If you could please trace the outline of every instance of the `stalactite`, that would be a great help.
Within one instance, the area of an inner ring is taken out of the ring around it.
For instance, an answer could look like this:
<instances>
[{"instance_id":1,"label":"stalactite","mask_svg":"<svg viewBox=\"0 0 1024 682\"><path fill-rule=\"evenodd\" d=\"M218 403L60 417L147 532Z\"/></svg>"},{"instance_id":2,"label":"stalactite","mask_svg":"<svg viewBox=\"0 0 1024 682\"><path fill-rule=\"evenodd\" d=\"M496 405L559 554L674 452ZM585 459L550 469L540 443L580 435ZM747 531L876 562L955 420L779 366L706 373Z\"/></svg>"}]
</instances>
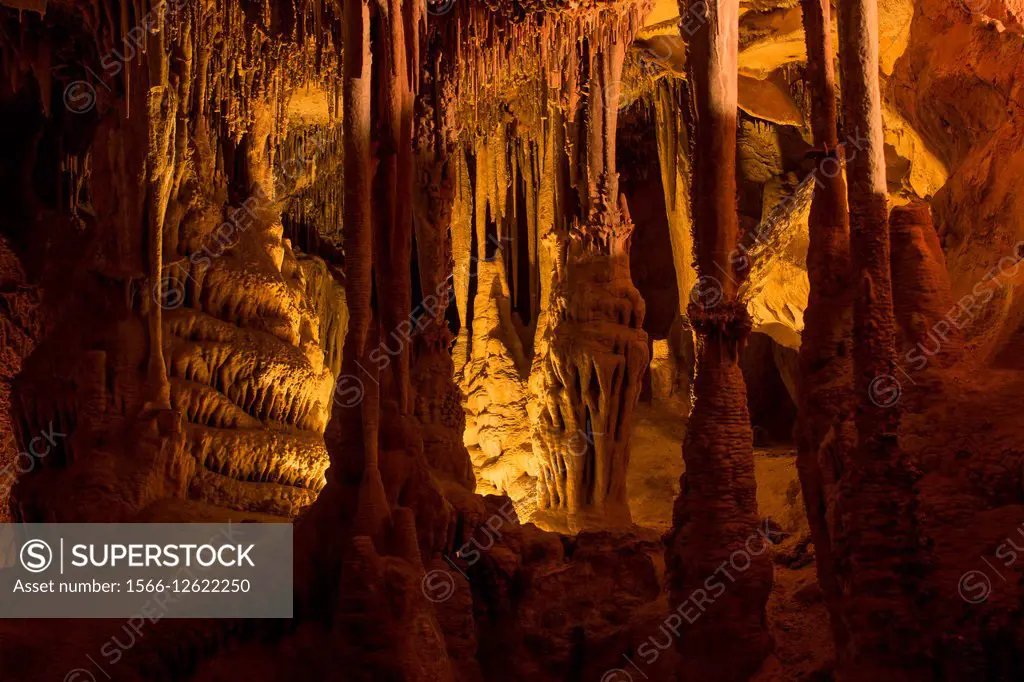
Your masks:
<instances>
[{"instance_id":1,"label":"stalactite","mask_svg":"<svg viewBox=\"0 0 1024 682\"><path fill-rule=\"evenodd\" d=\"M681 314L685 315L685 306L690 297L697 279L693 266L692 218L689 204L691 171L689 161L689 146L688 132L683 109L686 105L684 85L673 79L664 79L658 82L654 101L655 111L655 126L663 190L665 195L669 229L681 309Z\"/></svg>"},{"instance_id":2,"label":"stalactite","mask_svg":"<svg viewBox=\"0 0 1024 682\"><path fill-rule=\"evenodd\" d=\"M61 348L43 347L30 374L75 375L75 383L49 387L62 428L85 446L57 466L75 486L75 496L62 495L62 482L22 487L25 509L48 510L49 518L127 519L155 501L196 499L235 510L295 515L323 484L315 471L326 458L321 434L327 420L331 374L325 367L321 332L333 328L305 305L302 273L275 220L276 188L271 170L282 129L286 81L311 81L336 73L337 62L325 61L319 74L311 69L313 44L290 45L288 36L270 35L271 23L252 22L233 2L163 3L109 1L80 9L85 28L103 59L100 66L83 65L95 95L96 127L87 152L70 165L72 214L78 212L96 237L70 278L76 296L103 311L98 322L110 334L93 338L94 319L85 324L75 317L76 301L60 322ZM109 358L108 386L98 391L97 374L87 368L102 354ZM251 193L241 206L230 206L225 175L236 176L238 191ZM135 482L130 495L111 496L110 472ZM254 374L254 347L273 359ZM262 424L263 419L293 430L280 437ZM228 68L233 70L226 80L212 75ZM290 369L285 378L274 377L284 364ZM295 475L297 461L311 474ZM236 153L229 170L224 156ZM76 112L84 121L92 112Z\"/></svg>"},{"instance_id":3,"label":"stalactite","mask_svg":"<svg viewBox=\"0 0 1024 682\"><path fill-rule=\"evenodd\" d=\"M536 326L538 336L542 338L552 291L552 279L554 275L553 242L559 227L560 214L557 200L559 171L561 166L560 148L556 142L564 128L561 108L551 101L551 88L545 88L545 111L547 119L544 123L538 151L538 167L539 185L536 202L537 214L535 221L537 233L536 238L539 270L538 287L539 320Z\"/></svg>"},{"instance_id":4,"label":"stalactite","mask_svg":"<svg viewBox=\"0 0 1024 682\"><path fill-rule=\"evenodd\" d=\"M159 32L152 39L155 43L151 56L150 74L158 74L158 82L149 84L147 115L150 127L147 161L148 181L145 214L149 220L147 240L149 252L148 271L152 280L158 287L162 284L165 217L172 189L172 181L177 174L174 143L177 107L176 94L169 86L164 42L166 34ZM148 312L149 352L148 387L152 392L149 399L154 408L165 409L170 408L170 390L164 364L161 320L162 308L158 305L151 305Z\"/></svg>"},{"instance_id":5,"label":"stalactite","mask_svg":"<svg viewBox=\"0 0 1024 682\"><path fill-rule=\"evenodd\" d=\"M451 230L453 255L455 262L453 272L453 287L460 327L454 353L456 369L461 369L468 359L469 327L469 296L474 254L472 252L473 235L475 228L473 211L475 192L466 158L465 152L461 147L456 150L453 170L455 186L455 195Z\"/></svg>"}]
</instances>

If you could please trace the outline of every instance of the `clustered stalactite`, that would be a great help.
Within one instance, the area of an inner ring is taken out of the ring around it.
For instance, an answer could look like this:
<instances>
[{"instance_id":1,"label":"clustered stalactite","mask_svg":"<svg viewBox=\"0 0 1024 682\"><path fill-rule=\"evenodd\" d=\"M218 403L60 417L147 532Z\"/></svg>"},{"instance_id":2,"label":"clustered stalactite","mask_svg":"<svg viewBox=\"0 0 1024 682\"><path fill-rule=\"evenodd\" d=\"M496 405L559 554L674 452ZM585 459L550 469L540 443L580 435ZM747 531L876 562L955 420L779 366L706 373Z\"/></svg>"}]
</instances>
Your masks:
<instances>
[{"instance_id":1,"label":"clustered stalactite","mask_svg":"<svg viewBox=\"0 0 1024 682\"><path fill-rule=\"evenodd\" d=\"M524 469L543 480L540 508L553 507L552 525L566 527L567 513L578 514L581 504L593 512L611 492L610 519L628 523L624 489L630 414L646 359L642 331L642 302L630 282L627 257L629 221L620 208L614 168L615 125L623 56L647 5L587 3L568 11L546 11L541 21L528 20L533 9L508 3L489 10L471 3L458 3L437 22L448 44L458 46L451 84L459 150L454 161L455 201L451 225L454 267L453 286L459 329L454 355L471 422L467 436L489 485L504 493L516 483L506 476ZM593 316L611 321L608 342L571 350L572 338L582 338L582 327L570 327ZM569 301L595 277L612 279L602 286L605 298L621 299L623 310L600 311L595 289L593 301ZM528 402L534 424L532 448L517 416ZM536 96L515 98L506 109L500 105L515 89ZM603 462L589 464L590 482L583 484L583 463L595 458ZM576 386L575 373L586 374L586 391ZM570 503L565 492L567 484L582 497ZM579 469L566 480L564 459ZM565 367L561 378L551 369L552 361ZM614 460L617 472L608 479L604 472ZM579 369L568 366L570 354L578 357ZM607 353L622 359L590 360ZM593 362L607 369L592 372ZM588 428L586 410L593 414Z\"/></svg>"},{"instance_id":2,"label":"clustered stalactite","mask_svg":"<svg viewBox=\"0 0 1024 682\"><path fill-rule=\"evenodd\" d=\"M643 331L644 304L629 275L629 244L633 226L624 199L619 193L615 154L616 129L623 58L636 20L627 14L618 27L613 25L588 38L578 78L571 67L562 85L566 142L578 163L570 163L570 172L560 177L564 194L579 210L566 227L557 226L548 240L554 253L551 297L530 383L535 402L531 409L534 451L539 463L537 508L549 516L551 524L573 530L594 526L626 526L631 522L626 487L633 410L640 393L640 379L650 359L646 335ZM579 89L586 93L578 111Z\"/></svg>"},{"instance_id":3,"label":"clustered stalactite","mask_svg":"<svg viewBox=\"0 0 1024 682\"><path fill-rule=\"evenodd\" d=\"M508 497L516 486L496 463L514 453L537 486L537 522L562 531L631 527L626 481L633 414L649 359L643 300L631 280L628 255L634 226L617 180L616 133L626 55L650 2L424 0L95 2L0 0L30 13L3 17L1 99L38 144L21 152L15 215L0 217L0 410L17 372L10 430L20 450L38 433L61 433L50 454L34 459L11 493L14 517L21 521L292 520L296 525L296 624L163 621L124 656L125 677L187 677L206 659L246 663L250 679L335 678L339 659L370 679L453 680L520 679L543 668L555 679L607 678L661 605L656 543L617 533L560 536L520 525ZM921 350L930 371L951 368L966 352L960 329L950 329L951 285L928 205L916 201L888 212L875 1L842 2L839 26L844 143L839 143L829 0L802 0L815 169L797 185L790 204L765 211L758 229L742 235L737 214L738 0L682 3L688 54L687 81L658 80L651 100L680 305L677 322L697 352L682 479L666 553L669 608L693 605L666 661L681 680L748 680L773 649L765 609L774 581L754 481L753 438L739 359L752 324L747 308L810 201L809 298L800 356L798 467L822 591L833 630L838 680L939 679L937 641L919 625L937 610L924 556L934 542L918 526L918 473L897 442L901 412L880 400L901 359ZM1006 650L1015 612L957 664L977 676L985 654ZM100 67L49 69L68 55L38 37L56 26ZM432 599L427 579L443 570L452 581L449 597ZM291 104L302 95L323 100L316 115Z\"/></svg>"}]
</instances>

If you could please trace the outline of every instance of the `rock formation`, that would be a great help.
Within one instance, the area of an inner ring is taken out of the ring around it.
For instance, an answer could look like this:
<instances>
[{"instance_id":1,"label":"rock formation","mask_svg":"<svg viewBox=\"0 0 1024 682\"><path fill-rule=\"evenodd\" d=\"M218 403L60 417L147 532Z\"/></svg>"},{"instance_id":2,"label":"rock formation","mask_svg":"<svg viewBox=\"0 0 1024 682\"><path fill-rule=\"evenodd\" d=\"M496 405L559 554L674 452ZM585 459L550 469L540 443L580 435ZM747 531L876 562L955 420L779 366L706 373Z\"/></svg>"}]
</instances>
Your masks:
<instances>
[{"instance_id":1,"label":"rock formation","mask_svg":"<svg viewBox=\"0 0 1024 682\"><path fill-rule=\"evenodd\" d=\"M1024 334L1020 268L1024 243L1017 179L1024 164L1024 13L1018 0L801 0L543 0L160 0L0 0L0 205L0 520L35 522L262 522L294 525L292 619L162 618L135 632L126 622L0 618L0 680L155 680L661 680L1017 680L1022 660L1024 465L1016 412Z\"/></svg>"},{"instance_id":2,"label":"rock formation","mask_svg":"<svg viewBox=\"0 0 1024 682\"><path fill-rule=\"evenodd\" d=\"M750 329L750 314L738 299L739 279L745 274L735 270L732 258L739 242L735 174L737 73L737 38L738 2L721 0L699 8L701 24L689 38L687 55L696 127L695 139L693 204L695 253L699 280L687 312L696 334L695 400L683 448L686 470L681 479L667 555L672 602L685 603L694 593L707 591L707 579L731 562L737 571L736 557L745 565L733 585L717 595L722 603L702 614L701 619L678 639L682 663L678 672L682 679L746 680L756 671L772 646L763 613L772 582L771 567L764 553L764 539L759 536L751 431L739 358L740 349ZM730 642L738 639L747 643L741 656L731 649ZM752 538L760 550L751 550Z\"/></svg>"},{"instance_id":3,"label":"rock formation","mask_svg":"<svg viewBox=\"0 0 1024 682\"><path fill-rule=\"evenodd\" d=\"M618 187L615 138L622 64L635 19L627 14L618 26L612 24L599 39L588 43L589 60L581 65L588 93L582 112L567 111L567 125L576 128L567 135L578 154L579 176L573 182L579 200L579 214L570 225L568 235L556 235L553 284L543 349L532 385L539 407L533 408L535 455L539 460L538 508L562 517L568 529L627 526L631 523L626 487L632 412L640 393L640 379L649 361L646 334L642 331L644 305L629 276L628 249L633 226ZM567 97L570 102L577 97L571 84Z\"/></svg>"},{"instance_id":4,"label":"rock formation","mask_svg":"<svg viewBox=\"0 0 1024 682\"><path fill-rule=\"evenodd\" d=\"M843 115L845 137L856 141L847 158L850 225L851 281L853 293L853 382L857 441L846 461L839 485L840 534L835 538L841 552L839 578L844 597L844 615L849 627L848 651L839 651L842 675L851 679L927 679L917 624L919 619L913 585L919 570L917 555L919 542L913 516L914 471L901 452L896 439L900 413L879 396L880 384L895 374L895 330L890 269L888 213L878 64L877 7L873 0L842 4L840 17ZM851 571L852 567L867 560L875 566L872 571ZM881 573L888 574L884 582L872 577Z\"/></svg>"},{"instance_id":5,"label":"rock formation","mask_svg":"<svg viewBox=\"0 0 1024 682\"><path fill-rule=\"evenodd\" d=\"M798 426L798 464L810 529L815 545L818 577L828 605L836 645L843 648L849 636L840 609L840 591L832 549L832 537L837 521L836 488L852 439L852 347L852 302L850 286L849 218L842 164L845 159L838 138L830 3L811 0L802 3L812 107L811 118L815 145L819 150L813 172L814 192L809 219L810 238L807 267L811 290L805 315L806 322L800 350L800 420Z\"/></svg>"},{"instance_id":6,"label":"rock formation","mask_svg":"<svg viewBox=\"0 0 1024 682\"><path fill-rule=\"evenodd\" d=\"M937 367L952 367L962 358L962 327L968 315L954 304L944 255L932 222L930 207L925 202L917 201L905 206L893 207L890 218L891 262L897 264L893 269L893 300L896 319L899 327L897 361L909 364L908 370L920 371L933 361Z\"/></svg>"}]
</instances>

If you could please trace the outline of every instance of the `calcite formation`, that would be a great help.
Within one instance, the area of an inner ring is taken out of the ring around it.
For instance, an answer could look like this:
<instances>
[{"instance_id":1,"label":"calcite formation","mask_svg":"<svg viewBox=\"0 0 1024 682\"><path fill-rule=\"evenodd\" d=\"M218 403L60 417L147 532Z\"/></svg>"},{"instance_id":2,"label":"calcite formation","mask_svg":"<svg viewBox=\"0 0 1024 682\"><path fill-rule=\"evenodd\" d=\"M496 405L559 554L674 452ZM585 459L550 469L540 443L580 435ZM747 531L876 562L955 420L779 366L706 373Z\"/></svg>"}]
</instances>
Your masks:
<instances>
[{"instance_id":1,"label":"calcite formation","mask_svg":"<svg viewBox=\"0 0 1024 682\"><path fill-rule=\"evenodd\" d=\"M535 453L540 463L538 506L556 524L575 530L593 525L622 526L630 523L626 485L632 412L640 393L640 378L650 358L643 329L644 305L629 276L628 244L633 228L625 202L619 197L615 150L618 90L628 32L620 26L600 44L592 46L589 64L585 64L589 90L577 140L573 141L581 162L580 177L574 182L581 214L569 227L568 234L555 235L554 278L545 334L531 386L539 405L532 408Z\"/></svg>"},{"instance_id":2,"label":"calcite formation","mask_svg":"<svg viewBox=\"0 0 1024 682\"><path fill-rule=\"evenodd\" d=\"M322 260L293 252L280 221L282 189L310 170L320 150L305 144L289 156L263 153L277 145L283 124L273 105L282 82L269 76L274 69L303 80L311 74L315 63L285 65L276 55L251 51L273 28L192 56L207 23L235 36L245 19L227 5L212 5L201 12L163 4L134 14L147 28L127 47L150 60L156 70L145 71L109 36L101 40L104 82L79 81L96 111L95 143L68 153L63 163L72 184L71 208L85 258L70 277L46 282L55 301L53 334L39 344L19 378L19 428L26 440L54 420L68 436L56 456L18 482L19 519L128 519L163 499L192 500L242 512L295 516L323 488L327 457L323 439L347 316L342 290ZM216 70L235 62L253 70L256 79L224 78ZM222 167L227 153L244 172L231 187ZM182 49L187 56L169 63L167 52ZM90 14L85 18L101 30L104 19ZM53 224L54 235L73 226ZM80 492L72 496L62 492L68 484Z\"/></svg>"},{"instance_id":3,"label":"calcite formation","mask_svg":"<svg viewBox=\"0 0 1024 682\"><path fill-rule=\"evenodd\" d=\"M844 462L853 439L852 365L851 360L852 306L849 221L845 176L839 172L824 173L824 167L839 168L845 159L841 152L837 122L830 3L811 0L802 4L812 108L813 139L821 154L815 178L809 221L808 277L811 288L805 317L806 323L799 356L801 381L797 433L798 457L797 462L810 531L815 544L817 573L828 609L835 643L842 649L848 640L848 627L840 611L840 589L831 541L837 522L837 484L844 468Z\"/></svg>"},{"instance_id":4,"label":"calcite formation","mask_svg":"<svg viewBox=\"0 0 1024 682\"><path fill-rule=\"evenodd\" d=\"M622 526L630 523L626 485L632 412L640 393L640 377L648 362L647 339L642 330L643 303L629 279L624 243L631 229L627 214L619 225L584 226L572 239L564 273L555 290L555 301L550 313L556 317L545 343L548 353L531 384L540 404L535 417L534 447L540 463L538 508L566 516L564 523L573 530L590 526ZM596 228L604 231L608 241L589 252L586 232Z\"/></svg>"},{"instance_id":5,"label":"calcite formation","mask_svg":"<svg viewBox=\"0 0 1024 682\"><path fill-rule=\"evenodd\" d=\"M684 680L697 680L712 676L725 680L744 680L754 674L773 646L762 615L772 585L772 569L764 552L752 550L751 539L757 540L758 519L751 428L739 358L740 349L751 328L749 313L738 297L741 272L732 261L739 240L736 204L736 119L737 103L738 1L720 0L700 8L700 23L688 41L687 68L693 94L695 123L694 188L692 194L696 266L699 279L687 311L696 335L695 399L683 448L686 470L681 478L666 555L672 601L683 605L698 590L705 591L708 578L730 562L735 570L737 554L743 557L744 571L740 588L720 594L719 608L706 613L699 624L679 640L677 646L685 663L677 670ZM741 654L724 655L732 639L742 639L747 645Z\"/></svg>"},{"instance_id":6,"label":"calcite formation","mask_svg":"<svg viewBox=\"0 0 1024 682\"><path fill-rule=\"evenodd\" d=\"M0 204L0 521L274 522L294 524L294 618L270 621L160 618L137 630L103 622L0 619L0 679L83 679L117 642L116 680L630 680L999 680L1020 677L1024 466L1016 409L1022 383L1021 202L1024 13L1018 0L711 0L160 0L0 0Z\"/></svg>"},{"instance_id":7,"label":"calcite formation","mask_svg":"<svg viewBox=\"0 0 1024 682\"><path fill-rule=\"evenodd\" d=\"M917 201L908 205L895 207L890 216L891 260L899 265L893 269L893 294L894 312L899 328L897 362L909 364L907 371L920 371L930 364L940 367L951 367L961 359L963 352L962 329L969 319L970 313L959 309L954 303L944 255L932 221L930 208L927 203Z\"/></svg>"}]
</instances>

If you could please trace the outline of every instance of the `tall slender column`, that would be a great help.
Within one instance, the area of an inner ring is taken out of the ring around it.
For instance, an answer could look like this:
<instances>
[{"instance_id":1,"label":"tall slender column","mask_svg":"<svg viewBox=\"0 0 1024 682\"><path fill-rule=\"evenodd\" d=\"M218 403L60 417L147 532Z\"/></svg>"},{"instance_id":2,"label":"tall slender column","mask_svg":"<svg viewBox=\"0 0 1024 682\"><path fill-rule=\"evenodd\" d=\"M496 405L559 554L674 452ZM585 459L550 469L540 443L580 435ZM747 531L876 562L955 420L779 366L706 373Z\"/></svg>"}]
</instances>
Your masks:
<instances>
[{"instance_id":1,"label":"tall slender column","mask_svg":"<svg viewBox=\"0 0 1024 682\"><path fill-rule=\"evenodd\" d=\"M807 59L806 73L811 95L811 121L817 164L813 171L815 184L809 219L810 240L807 261L810 290L800 351L801 381L797 463L808 519L815 548L818 576L829 609L836 646L843 649L848 635L839 608L840 590L837 580L830 525L835 521L836 483L841 472L834 463L844 461L852 445L852 293L850 289L849 223L845 181L839 149L830 0L802 0Z\"/></svg>"},{"instance_id":2,"label":"tall slender column","mask_svg":"<svg viewBox=\"0 0 1024 682\"><path fill-rule=\"evenodd\" d=\"M929 680L920 650L920 624L915 603L918 547L914 519L914 475L903 459L897 445L899 407L879 398L880 387L891 381L895 370L895 327L892 297L886 179L879 80L877 0L846 0L840 4L840 23L843 118L849 143L847 157L853 291L854 298L853 361L856 408L857 444L840 483L840 533L836 541L845 555L839 575L850 639L846 652L840 652L839 680Z\"/></svg>"},{"instance_id":3,"label":"tall slender column","mask_svg":"<svg viewBox=\"0 0 1024 682\"><path fill-rule=\"evenodd\" d=\"M747 681L773 647L764 612L772 584L772 568L759 527L751 429L744 382L738 361L741 346L750 329L750 318L744 304L737 300L738 278L730 263L739 238L736 199L736 120L737 114L738 0L701 0L681 9L703 19L688 42L688 68L696 115L693 206L698 287L687 312L697 336L697 361L693 407L682 452L686 466L674 512L673 529L667 552L671 599L686 620L678 644L681 655L680 680ZM716 600L694 619L689 605L710 596Z\"/></svg>"}]
</instances>

